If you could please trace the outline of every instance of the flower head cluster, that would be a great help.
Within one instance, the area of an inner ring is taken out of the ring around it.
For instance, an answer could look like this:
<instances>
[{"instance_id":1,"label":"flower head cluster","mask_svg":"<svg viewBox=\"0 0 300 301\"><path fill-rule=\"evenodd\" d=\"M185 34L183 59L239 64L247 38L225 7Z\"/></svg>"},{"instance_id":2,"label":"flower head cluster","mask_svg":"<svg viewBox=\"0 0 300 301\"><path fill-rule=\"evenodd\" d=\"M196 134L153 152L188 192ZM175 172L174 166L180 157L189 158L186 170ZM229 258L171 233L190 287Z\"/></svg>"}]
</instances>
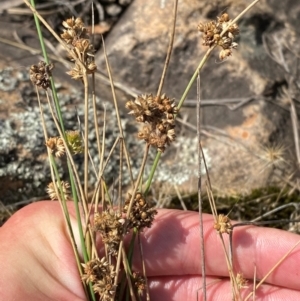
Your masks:
<instances>
[{"instance_id":1,"label":"flower head cluster","mask_svg":"<svg viewBox=\"0 0 300 301\"><path fill-rule=\"evenodd\" d=\"M127 226L127 229L137 228L137 230L142 230L146 227L150 228L154 219L154 217L157 213L157 212L154 208L149 206L149 205L141 193L137 192L139 193L136 193L128 220L129 220L129 222ZM123 212L127 213L130 201L133 195L129 194L128 193L128 197L125 201Z\"/></svg>"},{"instance_id":2,"label":"flower head cluster","mask_svg":"<svg viewBox=\"0 0 300 301\"><path fill-rule=\"evenodd\" d=\"M132 273L133 283L137 290L139 296L142 296L144 291L146 287L146 282L144 277L137 272L134 272Z\"/></svg>"},{"instance_id":3,"label":"flower head cluster","mask_svg":"<svg viewBox=\"0 0 300 301\"><path fill-rule=\"evenodd\" d=\"M236 278L236 282L239 290L240 290L244 288L248 288L247 282L248 283L247 279L244 278L243 274L239 273L237 273Z\"/></svg>"},{"instance_id":4,"label":"flower head cluster","mask_svg":"<svg viewBox=\"0 0 300 301\"><path fill-rule=\"evenodd\" d=\"M235 23L231 24L231 21L228 14L224 12L224 14L217 18L217 21L212 21L205 23L200 23L198 26L198 30L203 33L203 45L211 47L218 44L222 49L219 54L220 61L228 57L232 54L232 49L236 49L238 45L237 43L233 42L234 38L239 34L239 26Z\"/></svg>"},{"instance_id":5,"label":"flower head cluster","mask_svg":"<svg viewBox=\"0 0 300 301\"><path fill-rule=\"evenodd\" d=\"M47 62L41 61L37 64L39 65L32 65L30 68L30 79L35 86L41 87L46 90L47 89L50 87L50 83L51 71L54 67L55 66L51 63L49 64L45 63Z\"/></svg>"},{"instance_id":6,"label":"flower head cluster","mask_svg":"<svg viewBox=\"0 0 300 301\"><path fill-rule=\"evenodd\" d=\"M82 153L84 148L82 139L79 131L66 131L65 134L66 139L66 143L71 153L75 155L81 153ZM59 158L63 156L65 153L65 145L62 137L50 137L45 143L48 148L49 148L51 153L55 156Z\"/></svg>"},{"instance_id":7,"label":"flower head cluster","mask_svg":"<svg viewBox=\"0 0 300 301\"><path fill-rule=\"evenodd\" d=\"M59 192L59 184L57 181L55 185L52 181L51 183L49 183L46 190L51 200L58 200L59 198L57 195L56 191L55 186L57 187L57 191ZM68 182L62 181L60 183L62 191L61 191L63 195L65 200L69 200L70 198L70 189L69 191L70 186Z\"/></svg>"},{"instance_id":8,"label":"flower head cluster","mask_svg":"<svg viewBox=\"0 0 300 301\"><path fill-rule=\"evenodd\" d=\"M89 39L89 36L87 28L85 27L83 22L81 18L76 18L76 19L73 17L64 21L63 21L62 25L66 28L61 36L65 41L68 44L72 44L74 47L76 42L80 39Z\"/></svg>"},{"instance_id":9,"label":"flower head cluster","mask_svg":"<svg viewBox=\"0 0 300 301\"><path fill-rule=\"evenodd\" d=\"M231 222L229 218L223 214L218 215L218 216L217 220L214 225L214 229L216 229L216 231L222 234L225 233L230 234L230 233L232 230L232 226Z\"/></svg>"},{"instance_id":10,"label":"flower head cluster","mask_svg":"<svg viewBox=\"0 0 300 301\"><path fill-rule=\"evenodd\" d=\"M74 79L82 79L85 74L91 74L95 72L97 68L94 61L94 53L95 51L93 45L90 43L88 31L80 17L76 19L73 17L68 19L61 24L66 28L61 36L66 43L71 46L70 50L72 55L70 55L71 60L75 60L75 65L73 69L67 73ZM73 58L76 57L76 59Z\"/></svg>"},{"instance_id":11,"label":"flower head cluster","mask_svg":"<svg viewBox=\"0 0 300 301\"><path fill-rule=\"evenodd\" d=\"M108 263L105 258L100 259L94 259L82 265L84 269L82 277L82 280L88 284L91 283L93 288L94 292L99 294L100 298L99 300L108 301L113 301L116 289L116 287L114 284L114 280L116 273L113 266Z\"/></svg>"},{"instance_id":12,"label":"flower head cluster","mask_svg":"<svg viewBox=\"0 0 300 301\"><path fill-rule=\"evenodd\" d=\"M49 149L51 153L55 156L59 158L63 156L65 153L65 147L63 141L64 140L60 137L51 137L49 138L48 138L45 144Z\"/></svg>"},{"instance_id":13,"label":"flower head cluster","mask_svg":"<svg viewBox=\"0 0 300 301\"><path fill-rule=\"evenodd\" d=\"M83 152L84 148L82 139L79 131L66 131L66 137L67 143L71 152L75 155Z\"/></svg>"},{"instance_id":14,"label":"flower head cluster","mask_svg":"<svg viewBox=\"0 0 300 301\"><path fill-rule=\"evenodd\" d=\"M151 94L147 94L145 95L137 96L135 100L126 102L126 108L130 110L129 114L133 114L136 118L137 122L145 123L145 126L140 130L138 134L138 138L145 140L148 144L153 146L163 153L167 144L168 145L176 138L174 127L175 129L175 115L177 114L178 110L173 99L168 98L164 93L162 96L154 96Z\"/></svg>"},{"instance_id":15,"label":"flower head cluster","mask_svg":"<svg viewBox=\"0 0 300 301\"><path fill-rule=\"evenodd\" d=\"M94 230L101 233L102 240L108 247L108 252L113 255L117 255L119 244L121 240L123 231L124 220L121 215L116 212L112 209L108 209L100 213L99 212L95 213L94 218Z\"/></svg>"}]
</instances>

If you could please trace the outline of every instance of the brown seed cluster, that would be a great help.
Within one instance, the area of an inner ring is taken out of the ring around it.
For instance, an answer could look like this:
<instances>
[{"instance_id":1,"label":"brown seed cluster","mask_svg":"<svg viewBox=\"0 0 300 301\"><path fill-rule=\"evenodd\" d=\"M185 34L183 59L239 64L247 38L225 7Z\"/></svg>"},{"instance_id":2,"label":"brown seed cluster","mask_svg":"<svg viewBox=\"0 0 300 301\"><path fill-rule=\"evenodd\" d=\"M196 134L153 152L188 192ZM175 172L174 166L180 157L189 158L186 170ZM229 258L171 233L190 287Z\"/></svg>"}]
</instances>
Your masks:
<instances>
[{"instance_id":1,"label":"brown seed cluster","mask_svg":"<svg viewBox=\"0 0 300 301\"><path fill-rule=\"evenodd\" d=\"M100 234L102 241L105 245L106 254L109 256L117 257L119 251L120 243L123 238L127 234L134 228L138 231L142 231L146 227L151 227L155 216L157 213L156 209L150 207L141 193L137 192L134 197L130 213L126 218L124 213L128 213L130 202L132 198L132 195L128 194L128 198L124 201L123 212L119 212L110 206L101 212L95 212L94 217L93 230ZM109 265L104 258L100 260L98 259L92 260L86 264L83 263L84 273L81 279L87 283L91 283L95 293L99 293L100 299L98 300L113 300L109 298L118 295L117 287L113 286L113 279L116 274L113 267ZM132 283L138 295L142 296L146 287L146 279L137 272L132 272L131 277Z\"/></svg>"},{"instance_id":2,"label":"brown seed cluster","mask_svg":"<svg viewBox=\"0 0 300 301\"><path fill-rule=\"evenodd\" d=\"M72 78L77 80L83 78L84 74L91 74L95 72L97 68L94 61L94 55L95 51L93 45L90 43L88 31L83 22L81 18L73 18L68 19L61 24L66 28L61 36L64 41L71 47L70 52L71 50L72 55L70 55L71 60L75 61L75 66L71 71L67 72ZM76 60L73 58L76 57ZM82 64L84 67L83 69Z\"/></svg>"},{"instance_id":3,"label":"brown seed cluster","mask_svg":"<svg viewBox=\"0 0 300 301\"><path fill-rule=\"evenodd\" d=\"M117 255L119 244L122 238L123 226L125 221L120 214L116 212L112 209L108 209L100 213L98 211L94 216L94 230L100 233L102 240L108 247L108 252L113 255Z\"/></svg>"},{"instance_id":4,"label":"brown seed cluster","mask_svg":"<svg viewBox=\"0 0 300 301\"><path fill-rule=\"evenodd\" d=\"M116 287L114 284L114 280L116 273L113 266L108 263L105 258L100 259L94 259L82 265L84 269L82 277L82 280L88 284L91 283L93 288L94 292L100 294L100 300L107 301L113 301L116 289Z\"/></svg>"},{"instance_id":5,"label":"brown seed cluster","mask_svg":"<svg viewBox=\"0 0 300 301\"><path fill-rule=\"evenodd\" d=\"M248 288L247 282L248 283L247 279L244 278L243 274L239 273L237 273L236 278L236 282L239 290L240 290L244 288Z\"/></svg>"},{"instance_id":6,"label":"brown seed cluster","mask_svg":"<svg viewBox=\"0 0 300 301\"><path fill-rule=\"evenodd\" d=\"M49 88L51 84L50 82L51 72L54 67L55 66L51 63L49 64L45 63L47 62L41 61L37 64L39 65L32 65L30 68L30 79L35 86L41 87L46 90L47 89Z\"/></svg>"},{"instance_id":7,"label":"brown seed cluster","mask_svg":"<svg viewBox=\"0 0 300 301\"><path fill-rule=\"evenodd\" d=\"M57 200L59 199L56 193L54 183L52 182L50 183L49 183L46 190L51 200ZM62 192L64 196L65 200L69 200L70 198L70 189L69 191L70 186L68 182L63 181L59 182L61 183ZM59 186L58 182L56 182L56 186L58 191L59 191Z\"/></svg>"},{"instance_id":8,"label":"brown seed cluster","mask_svg":"<svg viewBox=\"0 0 300 301\"><path fill-rule=\"evenodd\" d=\"M51 137L49 138L48 138L45 144L49 148L51 153L55 156L59 158L63 156L65 153L65 147L63 141L64 140L60 137Z\"/></svg>"},{"instance_id":9,"label":"brown seed cluster","mask_svg":"<svg viewBox=\"0 0 300 301\"><path fill-rule=\"evenodd\" d=\"M138 228L136 229L140 231L142 230L146 227L150 228L153 222L154 218L154 217L157 213L157 212L154 208L149 206L149 205L141 193L137 192L135 196L131 210L130 214L129 215L127 229ZM128 197L125 201L123 212L127 213L130 202L132 195L128 193Z\"/></svg>"},{"instance_id":10,"label":"brown seed cluster","mask_svg":"<svg viewBox=\"0 0 300 301\"><path fill-rule=\"evenodd\" d=\"M66 137L66 141L69 149L72 154L75 155L83 152L84 148L82 139L79 131L66 131L65 133ZM65 153L66 152L65 147L63 140L63 138L59 137L50 137L45 143L48 148L49 148L51 153L55 156L59 158L61 158Z\"/></svg>"},{"instance_id":11,"label":"brown seed cluster","mask_svg":"<svg viewBox=\"0 0 300 301\"><path fill-rule=\"evenodd\" d=\"M216 231L222 234L225 233L230 234L230 233L232 230L232 225L230 220L227 215L226 217L224 214L220 214L219 216L218 214L218 218L214 225L214 229L216 229Z\"/></svg>"},{"instance_id":12,"label":"brown seed cluster","mask_svg":"<svg viewBox=\"0 0 300 301\"><path fill-rule=\"evenodd\" d=\"M137 290L139 296L142 296L144 291L145 291L146 286L146 282L144 277L137 272L134 272L132 273L133 283Z\"/></svg>"},{"instance_id":13,"label":"brown seed cluster","mask_svg":"<svg viewBox=\"0 0 300 301\"><path fill-rule=\"evenodd\" d=\"M130 110L129 114L133 114L136 118L136 122L145 123L145 124L139 132L138 134L138 138L146 141L148 144L153 146L163 153L167 145L174 141L176 137L174 127L175 129L175 116L179 111L175 105L174 99L169 98L164 94L160 96L154 96L151 94L144 94L146 95L137 96L135 100L128 101L126 104L126 108Z\"/></svg>"},{"instance_id":14,"label":"brown seed cluster","mask_svg":"<svg viewBox=\"0 0 300 301\"><path fill-rule=\"evenodd\" d=\"M230 25L231 21L228 14L224 13L219 17L217 17L217 21L212 21L205 23L200 23L198 26L198 30L203 33L203 45L211 47L218 44L222 49L219 54L220 61L228 57L232 55L232 49L236 49L238 45L237 43L233 42L234 38L239 34L239 29L238 24L234 23ZM220 34L229 26L229 27L223 35Z\"/></svg>"}]
</instances>

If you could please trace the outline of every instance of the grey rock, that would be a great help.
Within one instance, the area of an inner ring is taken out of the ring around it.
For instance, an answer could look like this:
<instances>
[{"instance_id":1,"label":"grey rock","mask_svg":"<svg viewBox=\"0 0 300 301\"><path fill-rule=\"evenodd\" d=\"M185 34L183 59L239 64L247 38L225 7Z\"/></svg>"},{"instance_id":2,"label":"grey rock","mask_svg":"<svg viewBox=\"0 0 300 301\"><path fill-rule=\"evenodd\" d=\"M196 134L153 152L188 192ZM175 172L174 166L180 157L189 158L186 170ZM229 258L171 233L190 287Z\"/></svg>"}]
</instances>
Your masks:
<instances>
[{"instance_id":1,"label":"grey rock","mask_svg":"<svg viewBox=\"0 0 300 301\"><path fill-rule=\"evenodd\" d=\"M25 87L21 91L19 98L15 98L15 102L10 105L11 114L0 119L0 185L1 199L5 204L23 201L29 198L41 196L48 198L45 192L46 187L51 180L49 166L46 151L45 140L41 123L40 114L35 93L29 82L24 82ZM83 125L84 112L83 95L77 89L72 92L71 88L68 93L59 93L58 96L62 109L64 124L66 130L79 130L78 118ZM111 148L119 136L115 111L111 103L102 99L96 98L99 127L102 136L103 123L106 122L105 143L105 153L104 158L106 159ZM99 166L99 158L96 140L96 133L92 118L90 120L88 136L89 140L89 152L95 167ZM108 183L116 179L119 172L119 151L116 151L110 159L110 163L105 170L104 176ZM45 96L41 95L44 118L47 130L48 136L52 137L59 136L51 116L47 103L45 103ZM68 180L68 175L64 159L57 159L58 170L62 179ZM83 179L83 155L77 155L74 158L80 178ZM136 155L132 161L133 174L137 175L138 169L142 156ZM131 150L136 148L135 136L128 133L127 145ZM96 176L90 164L89 182L91 191L96 181ZM128 122L127 116L121 113L121 121L123 127L126 131ZM123 181L124 185L129 184L129 176L124 169ZM89 112L89 116L93 116L93 111L90 105ZM106 110L106 120L104 121L104 107Z\"/></svg>"},{"instance_id":2,"label":"grey rock","mask_svg":"<svg viewBox=\"0 0 300 301\"><path fill-rule=\"evenodd\" d=\"M123 11L122 7L116 4L111 4L106 6L106 13L110 16L115 17Z\"/></svg>"},{"instance_id":3,"label":"grey rock","mask_svg":"<svg viewBox=\"0 0 300 301\"><path fill-rule=\"evenodd\" d=\"M3 91L10 91L14 90L18 82L18 79L16 78L11 78L10 73L11 69L9 68L1 70L0 77L0 89Z\"/></svg>"},{"instance_id":4,"label":"grey rock","mask_svg":"<svg viewBox=\"0 0 300 301\"><path fill-rule=\"evenodd\" d=\"M215 51L201 72L201 96L203 100L202 117L202 142L205 152L212 183L219 194L247 193L256 188L273 184L282 185L285 181L297 168L289 102L283 95L283 91L288 90L287 95L299 100L299 86L296 76L300 70L297 69L297 53L294 46L300 36L296 20L300 5L292 1L285 2L267 1L258 4L239 21L240 35L237 41L239 46L228 60L221 63L218 57L218 51ZM135 0L125 13L106 39L106 47L115 80L142 93L156 93L166 55L172 18L172 1L151 1ZM233 19L250 2L241 1L179 1L176 31L173 52L163 91L179 100L196 68L207 49L202 46L201 36L197 30L198 23L216 18L225 9ZM197 158L195 145L197 144L195 131L186 129L180 130L186 139L177 138L181 142L166 152L157 178L158 182L163 180L169 185L180 184L183 192L196 193ZM181 112L181 116L186 117L192 127L196 124L195 108L184 107ZM280 153L280 165L270 159L273 151L280 149L280 145L284 146ZM235 98L249 98L248 102L234 108ZM188 100L196 99L196 85L194 84L188 96ZM276 62L276 58L281 50L285 60L284 64ZM104 68L104 55L98 55L97 60L98 65ZM295 10L290 18L290 4ZM204 100L214 100L218 103L211 106L211 101ZM272 53L266 51L269 45ZM297 101L295 110L299 111ZM287 40L294 43L291 47ZM187 157L191 162L186 162Z\"/></svg>"},{"instance_id":5,"label":"grey rock","mask_svg":"<svg viewBox=\"0 0 300 301\"><path fill-rule=\"evenodd\" d=\"M297 168L290 110L292 98L298 114L299 84L295 75L299 72L297 66L299 31L297 24L297 6L295 1L280 2L269 0L258 5L244 17L240 24L241 33L238 41L239 46L230 59L220 64L217 51L212 56L201 73L202 116L202 146L213 186L219 194L247 193L253 188L274 184L283 185L287 176L291 175ZM27 72L3 69L0 73L0 181L1 202L14 202L45 195L45 187L50 182L49 169L35 93L28 81ZM107 38L106 44L114 80L133 90L150 93L156 93L166 54L171 23L172 1L147 1L135 0ZM196 29L198 23L214 18L232 3L228 13L234 17L247 5L248 1L219 1L180 1L174 49L166 79L164 90L170 97L180 98L191 76L206 50L201 44L201 37ZM177 141L163 154L152 191L172 195L175 184L183 193L194 194L197 188L197 137L194 129L196 122L195 110L196 86L194 85L188 96L188 102L179 114L182 122L178 124ZM67 87L63 83L59 97L67 130L79 129L77 118L83 119L82 93L78 91L78 83L71 82L77 89L62 92ZM136 142L137 126L124 109L123 101L130 96L122 96L120 103L122 124L125 130L127 145L132 157L133 175L137 175L144 147L143 142ZM114 110L111 103L103 96L104 90L100 90L100 97L97 101L100 130L104 126L104 105L107 109L105 157L119 135ZM115 181L119 173L118 164L119 158L116 152L107 167L105 176L108 181ZM92 124L89 130L90 153L95 166L99 164L95 130ZM42 95L46 123L49 135L58 136L45 102L45 95ZM106 70L103 56L98 54L97 60L98 70ZM81 177L83 172L82 156L76 156L75 160ZM149 174L155 151L151 150L145 174ZM67 177L65 165L61 163L59 171L63 179ZM91 189L97 178L92 171L89 178ZM248 102L239 106L235 99L247 97ZM275 62L281 50L286 63ZM280 156L276 162L270 159L275 150ZM289 6L293 7L293 12L289 15ZM207 172L202 164L202 175ZM123 176L125 185L129 177ZM267 47L271 48L271 53L266 52ZM183 121L189 122L187 127ZM280 144L285 147L280 150Z\"/></svg>"},{"instance_id":6,"label":"grey rock","mask_svg":"<svg viewBox=\"0 0 300 301\"><path fill-rule=\"evenodd\" d=\"M133 0L119 0L119 4L123 6L127 6L133 2Z\"/></svg>"}]
</instances>

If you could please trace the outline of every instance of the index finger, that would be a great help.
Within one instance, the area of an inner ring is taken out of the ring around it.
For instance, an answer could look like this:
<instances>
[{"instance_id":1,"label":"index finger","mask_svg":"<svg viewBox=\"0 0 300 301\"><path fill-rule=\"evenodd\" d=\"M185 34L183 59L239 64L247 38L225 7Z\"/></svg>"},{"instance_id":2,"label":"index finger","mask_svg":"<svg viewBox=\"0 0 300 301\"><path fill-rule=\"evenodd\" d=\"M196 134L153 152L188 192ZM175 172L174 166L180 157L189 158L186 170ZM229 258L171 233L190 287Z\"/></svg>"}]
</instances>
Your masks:
<instances>
[{"instance_id":1,"label":"index finger","mask_svg":"<svg viewBox=\"0 0 300 301\"><path fill-rule=\"evenodd\" d=\"M142 244L146 266L148 276L193 275L201 275L199 217L198 213L192 212L161 209L158 214L153 225L150 229L145 230L141 237ZM263 278L276 264L300 239L299 235L276 229L251 226L246 227L235 227L233 234L233 254L235 271L243 274L245 278L252 279L255 273L257 279ZM212 276L228 276L228 269L219 237L213 227L214 221L212 215L204 215L204 231L206 266L207 275ZM297 247L272 273L267 279L266 282L271 284L278 285L293 289L300 289L299 273L300 251L300 247ZM224 238L228 245L228 235L224 235ZM140 261L136 258L136 265Z\"/></svg>"}]
</instances>

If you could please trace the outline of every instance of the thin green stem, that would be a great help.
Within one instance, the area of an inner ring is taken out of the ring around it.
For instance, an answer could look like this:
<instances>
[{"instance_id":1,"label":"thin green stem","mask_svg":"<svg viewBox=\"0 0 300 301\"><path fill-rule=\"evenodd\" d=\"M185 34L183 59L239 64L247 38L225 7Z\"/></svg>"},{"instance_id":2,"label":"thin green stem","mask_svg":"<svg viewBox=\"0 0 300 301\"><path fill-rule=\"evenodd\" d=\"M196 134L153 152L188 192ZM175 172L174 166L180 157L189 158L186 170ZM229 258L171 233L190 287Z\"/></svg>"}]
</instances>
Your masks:
<instances>
[{"instance_id":1,"label":"thin green stem","mask_svg":"<svg viewBox=\"0 0 300 301\"><path fill-rule=\"evenodd\" d=\"M136 228L134 228L133 231L133 235L132 235L130 243L127 257L128 258L128 262L131 269L132 266L132 262L134 249L134 244L137 234L138 233Z\"/></svg>"},{"instance_id":2,"label":"thin green stem","mask_svg":"<svg viewBox=\"0 0 300 301\"><path fill-rule=\"evenodd\" d=\"M202 69L204 65L208 59L212 51L214 50L215 46L213 47L208 49L206 53L200 62L198 66L188 84L178 104L178 108L179 110L182 106L192 86L196 79L198 74ZM146 194L148 193L153 179L154 175L156 169L161 156L161 152L158 151L157 153L148 178L144 192Z\"/></svg>"},{"instance_id":3,"label":"thin green stem","mask_svg":"<svg viewBox=\"0 0 300 301\"><path fill-rule=\"evenodd\" d=\"M151 169L150 174L146 183L146 188L145 186L144 194L147 195L149 191L154 175L156 169L162 153L158 151L155 158Z\"/></svg>"},{"instance_id":4,"label":"thin green stem","mask_svg":"<svg viewBox=\"0 0 300 301\"><path fill-rule=\"evenodd\" d=\"M40 22L36 14L35 13L33 14L39 39L41 48L45 62L49 65L49 61L47 51L46 49L44 40L40 24ZM54 81L52 76L51 74L50 78L52 94L55 104L57 113L61 128L65 133L63 120L59 103ZM30 0L31 2L32 7L35 9L35 0Z\"/></svg>"},{"instance_id":5,"label":"thin green stem","mask_svg":"<svg viewBox=\"0 0 300 301\"><path fill-rule=\"evenodd\" d=\"M126 253L124 248L122 248L122 254L123 264L125 272L125 273L127 280L128 289L126 293L126 297L125 300L137 301L135 294L134 288L133 287L131 278L132 276L132 272L131 272L129 264L127 260Z\"/></svg>"},{"instance_id":6,"label":"thin green stem","mask_svg":"<svg viewBox=\"0 0 300 301\"><path fill-rule=\"evenodd\" d=\"M50 164L51 176L53 183L58 182L59 189L60 193L59 194L56 190L56 193L59 197L59 202L62 208L65 221L69 232L70 238L71 243L75 257L77 266L80 276L82 276L82 269L78 251L75 241L75 239L73 231L70 220L69 212L67 211L66 204L57 167L57 166L52 154L50 152L47 148L49 161ZM36 86L36 91L40 110L40 114L41 118L45 141L46 142L48 138L43 111L41 104L38 89ZM85 283L83 283L83 286L86 296L88 296L88 292ZM54 184L54 188L57 190L55 185Z\"/></svg>"},{"instance_id":7,"label":"thin green stem","mask_svg":"<svg viewBox=\"0 0 300 301\"><path fill-rule=\"evenodd\" d=\"M86 240L84 236L83 225L82 227L81 217L78 199L77 197L77 193L75 187L74 177L70 175L70 182L72 191L73 201L75 205L76 218L78 226L79 233L81 246L82 246L82 250L84 261L85 263L89 261L90 257L88 253L89 246L86 245ZM89 297L91 297L93 301L96 301L96 299L92 286L91 282L89 285ZM70 171L71 167L72 166L68 166ZM90 235L88 231L87 235ZM68 161L68 165L70 164ZM67 209L66 210L68 213Z\"/></svg>"},{"instance_id":8,"label":"thin green stem","mask_svg":"<svg viewBox=\"0 0 300 301\"><path fill-rule=\"evenodd\" d=\"M36 28L38 35L41 47L42 52L46 63L49 64L48 56L47 53L44 41L43 36L40 25L38 17L34 14L34 18L36 26ZM33 8L35 8L35 0L30 0L30 2Z\"/></svg>"},{"instance_id":9,"label":"thin green stem","mask_svg":"<svg viewBox=\"0 0 300 301\"><path fill-rule=\"evenodd\" d=\"M179 110L182 106L190 90L198 75L202 69L204 65L208 59L211 53L214 49L216 46L213 47L208 49L206 53L200 62L194 73L187 86L177 106Z\"/></svg>"},{"instance_id":10,"label":"thin green stem","mask_svg":"<svg viewBox=\"0 0 300 301\"><path fill-rule=\"evenodd\" d=\"M221 36L226 32L231 25L235 23L243 16L253 7L261 0L256 0L254 1L249 5L236 17L231 21L229 25L225 28L221 34Z\"/></svg>"},{"instance_id":11,"label":"thin green stem","mask_svg":"<svg viewBox=\"0 0 300 301\"><path fill-rule=\"evenodd\" d=\"M83 254L84 260L86 263L89 259L89 255L88 257L87 249L89 249L89 246L86 246L86 243L84 237L79 205L78 198L75 181L74 178L74 174L72 169L71 160L72 159L70 151L67 144L66 140L64 138L64 143L68 157L67 162L69 174L73 200L75 206L78 228L80 236L80 240ZM54 112L50 102L49 97L47 97L49 107L52 118L58 130L60 135L63 136L63 134L59 124L54 114ZM91 285L89 285L89 291L90 295L94 301L96 301L94 293ZM64 208L64 215L69 214L67 208ZM59 175L57 171L56 176L56 178L59 179ZM80 181L78 179L78 185L80 185ZM75 238L71 236L72 241ZM62 192L62 188L60 187L60 191ZM87 210L85 207L85 212L87 212ZM81 270L79 270L79 273L81 273ZM84 194L83 197L84 199Z\"/></svg>"}]
</instances>

